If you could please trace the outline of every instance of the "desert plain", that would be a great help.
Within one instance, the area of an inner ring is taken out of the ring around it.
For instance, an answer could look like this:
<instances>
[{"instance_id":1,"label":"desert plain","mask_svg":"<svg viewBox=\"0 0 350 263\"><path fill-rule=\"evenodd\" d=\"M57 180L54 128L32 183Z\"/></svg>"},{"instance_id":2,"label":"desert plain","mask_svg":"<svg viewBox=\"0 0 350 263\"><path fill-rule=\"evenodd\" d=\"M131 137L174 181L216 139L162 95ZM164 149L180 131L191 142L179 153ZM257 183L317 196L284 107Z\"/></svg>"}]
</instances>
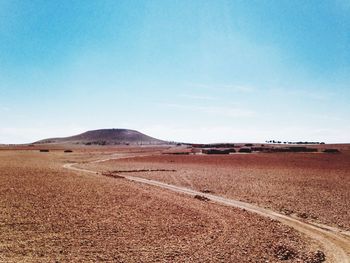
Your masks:
<instances>
[{"instance_id":1,"label":"desert plain","mask_svg":"<svg viewBox=\"0 0 350 263\"><path fill-rule=\"evenodd\" d=\"M348 262L350 249L350 149L345 145L338 154L314 153L258 153L219 155L185 154L169 154L169 146L70 146L71 152L65 152L67 145L29 146L1 147L0 155L0 262L310 262ZM218 202L210 196L245 202L287 218L279 220L242 208ZM178 192L159 185L143 183L141 179L181 188ZM195 190L194 194L187 194L183 189ZM294 224L282 221L295 219ZM39 152L44 146L49 152ZM138 182L131 178L141 178Z\"/></svg>"}]
</instances>

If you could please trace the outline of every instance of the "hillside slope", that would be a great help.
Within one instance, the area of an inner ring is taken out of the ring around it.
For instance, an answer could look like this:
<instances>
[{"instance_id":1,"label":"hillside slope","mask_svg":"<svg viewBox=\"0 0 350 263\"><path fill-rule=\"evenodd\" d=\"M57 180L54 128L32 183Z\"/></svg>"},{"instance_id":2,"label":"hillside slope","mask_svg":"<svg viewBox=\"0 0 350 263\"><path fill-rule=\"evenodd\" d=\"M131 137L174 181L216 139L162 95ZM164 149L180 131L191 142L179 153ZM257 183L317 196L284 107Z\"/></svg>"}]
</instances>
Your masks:
<instances>
[{"instance_id":1,"label":"hillside slope","mask_svg":"<svg viewBox=\"0 0 350 263\"><path fill-rule=\"evenodd\" d=\"M42 140L35 142L35 144L60 143L72 143L76 144L97 145L113 145L118 144L151 145L155 145L164 144L168 143L168 142L157 139L144 134L134 130L124 129L102 129L96 130L88 131L78 135L68 137L58 138L51 138Z\"/></svg>"}]
</instances>

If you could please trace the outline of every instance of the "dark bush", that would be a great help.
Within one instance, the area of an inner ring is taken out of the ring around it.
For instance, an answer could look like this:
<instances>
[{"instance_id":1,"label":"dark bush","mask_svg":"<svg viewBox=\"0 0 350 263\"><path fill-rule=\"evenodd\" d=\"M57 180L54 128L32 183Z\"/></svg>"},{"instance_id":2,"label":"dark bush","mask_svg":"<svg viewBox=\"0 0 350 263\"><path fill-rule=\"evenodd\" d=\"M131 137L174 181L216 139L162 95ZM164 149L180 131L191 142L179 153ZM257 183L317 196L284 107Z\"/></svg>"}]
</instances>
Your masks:
<instances>
[{"instance_id":1,"label":"dark bush","mask_svg":"<svg viewBox=\"0 0 350 263\"><path fill-rule=\"evenodd\" d=\"M236 152L235 149L231 148L233 149L204 149L203 148L202 153L207 154L228 154Z\"/></svg>"},{"instance_id":2,"label":"dark bush","mask_svg":"<svg viewBox=\"0 0 350 263\"><path fill-rule=\"evenodd\" d=\"M239 151L241 153L251 153L252 152L251 148L240 148Z\"/></svg>"},{"instance_id":3,"label":"dark bush","mask_svg":"<svg viewBox=\"0 0 350 263\"><path fill-rule=\"evenodd\" d=\"M322 151L325 153L339 153L341 152L337 149L326 149Z\"/></svg>"}]
</instances>

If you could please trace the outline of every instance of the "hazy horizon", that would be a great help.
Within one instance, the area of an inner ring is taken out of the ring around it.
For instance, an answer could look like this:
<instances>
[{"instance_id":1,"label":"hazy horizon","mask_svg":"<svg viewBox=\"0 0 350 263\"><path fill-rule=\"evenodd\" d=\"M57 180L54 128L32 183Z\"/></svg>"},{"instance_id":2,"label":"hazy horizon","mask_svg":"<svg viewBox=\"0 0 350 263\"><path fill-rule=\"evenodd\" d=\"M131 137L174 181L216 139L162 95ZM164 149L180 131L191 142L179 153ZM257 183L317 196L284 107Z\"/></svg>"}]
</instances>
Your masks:
<instances>
[{"instance_id":1,"label":"hazy horizon","mask_svg":"<svg viewBox=\"0 0 350 263\"><path fill-rule=\"evenodd\" d=\"M211 143L262 143L266 143L270 141L274 140L276 144L279 143L284 144L284 142L289 142L293 143L302 142L317 143L315 142L330 144L349 144L349 142L327 142L320 140L321 141L309 140L289 140L286 138L269 138L263 141L209 141L198 140L186 141L178 141L170 139L166 139L152 136L152 134L145 133L141 131L137 130L135 131L137 131L144 134L154 138L157 139L166 141L170 142L185 143L204 143L202 144ZM72 134L70 134L66 136L51 136L43 138L41 138L38 140L34 141L30 141L19 143L6 143L0 142L0 145L14 145L29 144L34 143L41 140L47 139L64 138L82 134L83 133L90 131L99 130L103 130L124 129L128 129L128 128L123 127L119 128L107 128L88 130ZM135 130L133 129L129 129L130 130Z\"/></svg>"},{"instance_id":2,"label":"hazy horizon","mask_svg":"<svg viewBox=\"0 0 350 263\"><path fill-rule=\"evenodd\" d=\"M122 128L133 129L159 139L186 142L263 142L270 139L294 141L324 141L328 143L350 143L350 88L350 2L345 0L306 1L110 1L10 1L0 1L0 143L27 143L51 137L65 137L96 129L111 128Z\"/></svg>"}]
</instances>

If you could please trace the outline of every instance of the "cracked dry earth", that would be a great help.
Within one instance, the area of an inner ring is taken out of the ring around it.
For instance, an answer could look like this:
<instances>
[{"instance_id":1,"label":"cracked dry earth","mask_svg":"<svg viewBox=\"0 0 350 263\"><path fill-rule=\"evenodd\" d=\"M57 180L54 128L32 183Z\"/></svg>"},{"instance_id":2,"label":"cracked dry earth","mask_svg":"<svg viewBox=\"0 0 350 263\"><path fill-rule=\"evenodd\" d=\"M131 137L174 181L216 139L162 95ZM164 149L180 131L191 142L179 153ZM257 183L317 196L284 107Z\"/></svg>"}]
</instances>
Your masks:
<instances>
[{"instance_id":1,"label":"cracked dry earth","mask_svg":"<svg viewBox=\"0 0 350 263\"><path fill-rule=\"evenodd\" d=\"M298 232L276 221L261 217L246 211L214 204L183 195L130 181L93 174L88 174L71 171L62 168L63 162L92 159L91 155L85 152L75 154L68 157L61 152L39 153L35 151L0 151L0 262L316 262L319 246Z\"/></svg>"}]
</instances>

